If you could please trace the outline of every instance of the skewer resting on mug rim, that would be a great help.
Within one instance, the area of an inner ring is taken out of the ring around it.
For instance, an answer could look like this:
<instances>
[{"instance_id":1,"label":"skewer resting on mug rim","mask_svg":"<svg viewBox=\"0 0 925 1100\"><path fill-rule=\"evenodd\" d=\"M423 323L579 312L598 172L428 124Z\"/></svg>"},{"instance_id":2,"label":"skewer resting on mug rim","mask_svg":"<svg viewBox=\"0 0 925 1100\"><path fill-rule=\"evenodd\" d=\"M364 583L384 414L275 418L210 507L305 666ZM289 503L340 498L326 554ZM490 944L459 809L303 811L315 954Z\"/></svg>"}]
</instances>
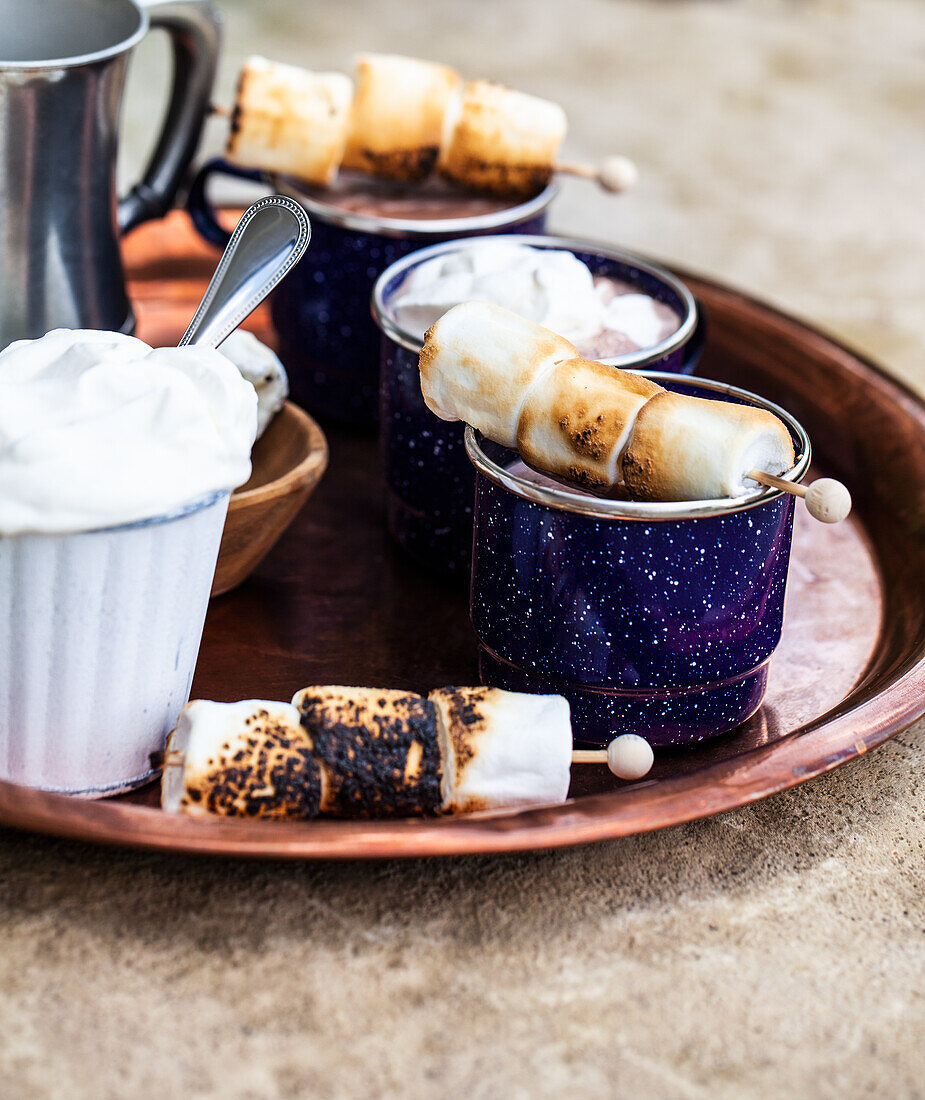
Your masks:
<instances>
[{"instance_id":1,"label":"skewer resting on mug rim","mask_svg":"<svg viewBox=\"0 0 925 1100\"><path fill-rule=\"evenodd\" d=\"M831 478L820 478L807 486L784 479L760 470L750 469L747 476L752 480L769 487L775 488L803 499L809 514L816 520L826 523L836 523L846 518L851 511L852 503L849 491L843 483Z\"/></svg>"},{"instance_id":2,"label":"skewer resting on mug rim","mask_svg":"<svg viewBox=\"0 0 925 1100\"><path fill-rule=\"evenodd\" d=\"M625 155L613 154L602 159L599 165L576 161L558 161L554 163L552 169L555 174L567 175L594 181L606 192L616 194L630 190L638 181L639 173L635 162ZM232 108L224 104L212 103L209 109L210 114L222 118L231 118L234 112ZM305 181L313 185L313 181Z\"/></svg>"},{"instance_id":3,"label":"skewer resting on mug rim","mask_svg":"<svg viewBox=\"0 0 925 1100\"><path fill-rule=\"evenodd\" d=\"M796 460L791 431L771 410L754 403L710 400L667 389L651 379L600 361L584 359L567 339L499 305L473 299L450 308L427 330L418 361L424 404L441 420L465 422L489 440L515 451L532 469L601 497L624 491L634 500L675 502L737 499L753 492L755 482L805 498L810 515L825 522L841 521L850 511L850 496L842 484L826 478L807 488L786 479Z\"/></svg>"}]
</instances>

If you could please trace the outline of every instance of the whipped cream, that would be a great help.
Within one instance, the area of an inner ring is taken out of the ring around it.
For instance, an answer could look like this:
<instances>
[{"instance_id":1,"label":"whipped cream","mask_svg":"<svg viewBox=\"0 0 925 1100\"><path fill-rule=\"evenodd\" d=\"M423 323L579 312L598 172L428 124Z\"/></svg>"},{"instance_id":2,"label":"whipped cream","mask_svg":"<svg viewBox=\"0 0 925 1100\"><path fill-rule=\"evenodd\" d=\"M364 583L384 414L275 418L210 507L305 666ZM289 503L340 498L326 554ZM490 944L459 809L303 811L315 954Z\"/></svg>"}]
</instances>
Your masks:
<instances>
[{"instance_id":1,"label":"whipped cream","mask_svg":"<svg viewBox=\"0 0 925 1100\"><path fill-rule=\"evenodd\" d=\"M218 349L236 365L243 377L253 385L257 393L258 405L257 438L260 438L273 418L282 408L289 394L288 376L278 356L252 333L238 328L230 334Z\"/></svg>"},{"instance_id":2,"label":"whipped cream","mask_svg":"<svg viewBox=\"0 0 925 1100\"><path fill-rule=\"evenodd\" d=\"M391 304L396 322L407 331L422 339L425 331L453 306L474 299L498 304L562 336L578 346L589 343L604 332L619 332L639 348L649 348L664 338L665 320L651 296L637 293L612 293L605 280L598 286L589 268L570 251L538 248L509 242L475 240L414 267Z\"/></svg>"},{"instance_id":3,"label":"whipped cream","mask_svg":"<svg viewBox=\"0 0 925 1100\"><path fill-rule=\"evenodd\" d=\"M257 400L254 388L225 356L214 350L193 347L153 349L140 340L115 332L59 330L37 340L16 342L0 353L0 534L61 533L107 527L165 515L216 492L232 490L250 477L250 453L256 432Z\"/></svg>"}]
</instances>

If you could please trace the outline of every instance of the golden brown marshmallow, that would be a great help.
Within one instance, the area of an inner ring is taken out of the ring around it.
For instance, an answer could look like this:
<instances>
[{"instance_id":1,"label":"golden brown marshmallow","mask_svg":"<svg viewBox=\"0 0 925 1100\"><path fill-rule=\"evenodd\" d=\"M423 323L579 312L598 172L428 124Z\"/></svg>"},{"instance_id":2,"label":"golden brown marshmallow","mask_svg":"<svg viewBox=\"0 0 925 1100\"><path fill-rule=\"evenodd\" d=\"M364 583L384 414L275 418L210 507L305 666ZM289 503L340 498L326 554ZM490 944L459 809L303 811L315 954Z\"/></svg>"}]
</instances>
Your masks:
<instances>
[{"instance_id":1,"label":"golden brown marshmallow","mask_svg":"<svg viewBox=\"0 0 925 1100\"><path fill-rule=\"evenodd\" d=\"M708 500L739 496L758 486L745 477L752 468L779 476L794 465L794 450L790 435L783 423L769 411L752 406L698 398L664 391L647 402L638 412L631 440L623 459L623 475L630 494L641 500Z\"/></svg>"},{"instance_id":2,"label":"golden brown marshmallow","mask_svg":"<svg viewBox=\"0 0 925 1100\"><path fill-rule=\"evenodd\" d=\"M484 687L464 688L447 687L431 692L429 698L436 706L443 772L442 785L442 812L469 812L565 801L570 779L572 736L568 703L562 696L525 694Z\"/></svg>"},{"instance_id":3,"label":"golden brown marshmallow","mask_svg":"<svg viewBox=\"0 0 925 1100\"><path fill-rule=\"evenodd\" d=\"M558 104L490 82L481 80L467 83L453 115L447 122L445 142L438 168L447 177L467 187L516 198L525 198L537 193L548 184L554 170L555 160L567 130L566 115Z\"/></svg>"},{"instance_id":4,"label":"golden brown marshmallow","mask_svg":"<svg viewBox=\"0 0 925 1100\"><path fill-rule=\"evenodd\" d=\"M516 440L517 450L529 465L593 492L606 492L621 480L621 458L639 409L662 388L656 384L630 372L621 371L596 361L577 358L560 362L530 389L520 415Z\"/></svg>"},{"instance_id":5,"label":"golden brown marshmallow","mask_svg":"<svg viewBox=\"0 0 925 1100\"><path fill-rule=\"evenodd\" d=\"M364 170L380 176L404 180L419 180L428 175L437 161L450 102L459 92L461 81L456 71L446 65L395 55L365 54L358 57L356 67L356 92L351 113L349 136L343 162L344 168Z\"/></svg>"},{"instance_id":6,"label":"golden brown marshmallow","mask_svg":"<svg viewBox=\"0 0 925 1100\"><path fill-rule=\"evenodd\" d=\"M426 405L441 419L465 421L493 440L509 447L516 447L521 411L531 386L560 361L577 358L578 352L569 341L499 306L485 302L474 301L451 308L427 332L419 360L422 391Z\"/></svg>"},{"instance_id":7,"label":"golden brown marshmallow","mask_svg":"<svg viewBox=\"0 0 925 1100\"><path fill-rule=\"evenodd\" d=\"M228 159L240 165L293 176L314 184L327 185L332 182L339 168L347 139L353 85L346 75L332 72L316 73L255 56L248 59L240 73L226 152Z\"/></svg>"}]
</instances>

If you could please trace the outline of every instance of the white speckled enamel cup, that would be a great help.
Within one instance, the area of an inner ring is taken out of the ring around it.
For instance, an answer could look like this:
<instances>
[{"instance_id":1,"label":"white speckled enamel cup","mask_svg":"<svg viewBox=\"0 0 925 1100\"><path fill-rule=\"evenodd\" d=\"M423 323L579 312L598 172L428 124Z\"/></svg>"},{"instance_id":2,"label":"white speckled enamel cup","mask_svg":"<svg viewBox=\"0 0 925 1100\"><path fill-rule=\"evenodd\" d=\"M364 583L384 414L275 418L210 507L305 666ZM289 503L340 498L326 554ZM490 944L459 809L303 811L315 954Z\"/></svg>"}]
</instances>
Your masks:
<instances>
[{"instance_id":1,"label":"white speckled enamel cup","mask_svg":"<svg viewBox=\"0 0 925 1100\"><path fill-rule=\"evenodd\" d=\"M65 534L28 534L0 537L0 778L30 786L88 797L110 795L139 786L153 777L149 754L160 749L188 698L230 494L221 491L171 514L112 528Z\"/></svg>"}]
</instances>

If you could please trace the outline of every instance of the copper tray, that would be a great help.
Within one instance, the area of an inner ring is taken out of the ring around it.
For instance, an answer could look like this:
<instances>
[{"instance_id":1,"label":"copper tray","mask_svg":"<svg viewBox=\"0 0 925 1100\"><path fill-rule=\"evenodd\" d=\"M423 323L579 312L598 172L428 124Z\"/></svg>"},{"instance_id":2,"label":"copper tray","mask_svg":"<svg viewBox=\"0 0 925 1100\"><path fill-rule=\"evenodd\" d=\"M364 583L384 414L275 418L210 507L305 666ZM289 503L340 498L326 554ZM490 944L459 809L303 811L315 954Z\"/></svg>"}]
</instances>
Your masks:
<instances>
[{"instance_id":1,"label":"copper tray","mask_svg":"<svg viewBox=\"0 0 925 1100\"><path fill-rule=\"evenodd\" d=\"M119 799L90 803L0 782L0 823L91 841L182 851L273 858L371 858L495 852L564 846L651 830L726 810L810 779L871 749L925 712L925 403L871 363L800 323L727 288L689 277L708 317L708 342L700 373L746 386L788 407L809 429L819 469L847 481L856 499L855 519L836 528L822 527L798 512L784 639L774 659L767 698L759 713L741 729L699 748L661 753L649 778L633 785L621 784L602 767L575 767L571 801L560 807L432 821L269 823L220 820L201 822L161 813L156 786ZM256 696L285 699L305 683L351 683L425 690L441 684L476 682L475 653L464 593L421 571L392 546L384 530L383 497L374 438L351 436L327 425L331 454L330 470L311 501L248 583L210 605L193 695L223 700ZM184 215L176 214L131 236L126 251L143 338L170 344L181 334L216 260L193 236ZM268 338L269 318L262 312L252 326Z\"/></svg>"}]
</instances>

